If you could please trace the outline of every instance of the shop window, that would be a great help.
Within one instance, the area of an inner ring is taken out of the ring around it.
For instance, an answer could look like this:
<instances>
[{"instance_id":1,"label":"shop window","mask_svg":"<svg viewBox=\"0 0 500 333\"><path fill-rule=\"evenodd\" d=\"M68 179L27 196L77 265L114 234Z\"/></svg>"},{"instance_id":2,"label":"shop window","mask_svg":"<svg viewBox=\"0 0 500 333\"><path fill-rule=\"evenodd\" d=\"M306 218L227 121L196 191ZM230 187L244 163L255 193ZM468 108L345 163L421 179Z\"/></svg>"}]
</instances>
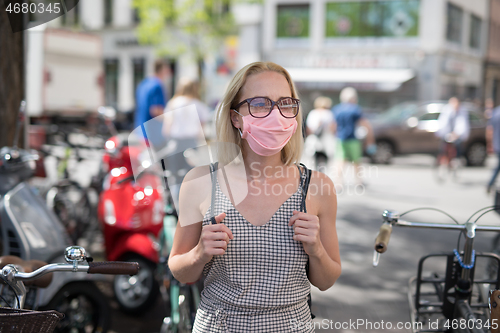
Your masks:
<instances>
[{"instance_id":1,"label":"shop window","mask_svg":"<svg viewBox=\"0 0 500 333\"><path fill-rule=\"evenodd\" d=\"M467 86L466 89L466 98L472 100L476 99L478 96L478 88L475 86Z\"/></svg>"},{"instance_id":2,"label":"shop window","mask_svg":"<svg viewBox=\"0 0 500 333\"><path fill-rule=\"evenodd\" d=\"M462 34L462 24L463 10L459 7L448 2L447 7L447 29L446 36L447 40L456 43L461 44Z\"/></svg>"},{"instance_id":3,"label":"shop window","mask_svg":"<svg viewBox=\"0 0 500 333\"><path fill-rule=\"evenodd\" d=\"M134 8L133 11L132 16L133 14L133 23L138 24L140 23L140 17L139 10L138 8Z\"/></svg>"},{"instance_id":4,"label":"shop window","mask_svg":"<svg viewBox=\"0 0 500 333\"><path fill-rule=\"evenodd\" d=\"M104 22L106 26L108 26L112 24L113 18L113 1L111 0L104 0Z\"/></svg>"},{"instance_id":5,"label":"shop window","mask_svg":"<svg viewBox=\"0 0 500 333\"><path fill-rule=\"evenodd\" d=\"M29 22L33 22L37 21L37 10L31 11L32 10L28 11L29 18ZM38 4L38 2L31 0L29 2L29 6L35 6L35 9ZM42 4L44 4L43 2Z\"/></svg>"},{"instance_id":6,"label":"shop window","mask_svg":"<svg viewBox=\"0 0 500 333\"><path fill-rule=\"evenodd\" d=\"M479 49L480 48L481 40L481 32L482 20L478 17L474 15L471 15L470 35L469 44L470 47L475 49Z\"/></svg>"},{"instance_id":7,"label":"shop window","mask_svg":"<svg viewBox=\"0 0 500 333\"><path fill-rule=\"evenodd\" d=\"M106 105L110 106L117 107L118 95L118 87L119 67L119 63L118 59L105 59L104 63L105 77L105 101Z\"/></svg>"},{"instance_id":8,"label":"shop window","mask_svg":"<svg viewBox=\"0 0 500 333\"><path fill-rule=\"evenodd\" d=\"M67 9L67 13L63 15L62 14L61 20L62 18L62 25L67 26L77 26L79 23L80 19L80 15L78 3L74 0L66 0L65 3Z\"/></svg>"},{"instance_id":9,"label":"shop window","mask_svg":"<svg viewBox=\"0 0 500 333\"><path fill-rule=\"evenodd\" d=\"M500 92L499 94L500 86L500 80L498 79L494 79L493 82L492 93L492 97L495 106L500 104Z\"/></svg>"},{"instance_id":10,"label":"shop window","mask_svg":"<svg viewBox=\"0 0 500 333\"><path fill-rule=\"evenodd\" d=\"M133 77L134 91L136 91L137 87L140 83L145 77L145 59L143 58L137 58L133 59Z\"/></svg>"},{"instance_id":11,"label":"shop window","mask_svg":"<svg viewBox=\"0 0 500 333\"><path fill-rule=\"evenodd\" d=\"M365 1L343 2L332 2L326 4L326 29L325 33L326 37L413 37L418 36L419 12L420 0L394 0L392 1Z\"/></svg>"},{"instance_id":12,"label":"shop window","mask_svg":"<svg viewBox=\"0 0 500 333\"><path fill-rule=\"evenodd\" d=\"M277 35L278 39L295 38L299 38L303 39L309 37L310 13L309 4L305 4L303 5L279 5L277 9Z\"/></svg>"}]
</instances>

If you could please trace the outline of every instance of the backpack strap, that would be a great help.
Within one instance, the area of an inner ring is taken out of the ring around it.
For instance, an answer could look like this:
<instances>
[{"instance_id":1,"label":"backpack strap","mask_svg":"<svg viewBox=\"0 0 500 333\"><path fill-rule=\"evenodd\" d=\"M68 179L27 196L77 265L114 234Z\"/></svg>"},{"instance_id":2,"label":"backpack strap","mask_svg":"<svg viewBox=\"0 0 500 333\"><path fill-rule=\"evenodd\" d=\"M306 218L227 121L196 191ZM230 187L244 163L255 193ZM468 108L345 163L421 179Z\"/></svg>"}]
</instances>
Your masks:
<instances>
[{"instance_id":1,"label":"backpack strap","mask_svg":"<svg viewBox=\"0 0 500 333\"><path fill-rule=\"evenodd\" d=\"M304 164L300 163L301 164L297 165L300 175L302 191L302 198L300 208L301 213L302 212L306 212L307 214L306 203L306 199L312 171L305 166ZM305 171L306 175L305 180L302 179L302 174L301 167L303 167Z\"/></svg>"},{"instance_id":2,"label":"backpack strap","mask_svg":"<svg viewBox=\"0 0 500 333\"><path fill-rule=\"evenodd\" d=\"M303 212L307 213L306 206L306 199L312 171L305 166L304 164L300 163L301 164L297 165L300 174L302 191L302 198L301 202L300 211ZM313 320L316 316L312 313L311 309L312 307L312 302L311 293L309 293L307 298L307 302L310 310L311 312L311 317ZM309 276L309 258L305 267L307 276ZM301 167L303 167L305 171L306 176L304 180L302 178L302 174Z\"/></svg>"},{"instance_id":3,"label":"backpack strap","mask_svg":"<svg viewBox=\"0 0 500 333\"><path fill-rule=\"evenodd\" d=\"M210 164L210 170L212 187L211 194L211 199L210 216L211 224L216 224L215 215L215 206L216 188L217 174L218 162L216 162Z\"/></svg>"}]
</instances>

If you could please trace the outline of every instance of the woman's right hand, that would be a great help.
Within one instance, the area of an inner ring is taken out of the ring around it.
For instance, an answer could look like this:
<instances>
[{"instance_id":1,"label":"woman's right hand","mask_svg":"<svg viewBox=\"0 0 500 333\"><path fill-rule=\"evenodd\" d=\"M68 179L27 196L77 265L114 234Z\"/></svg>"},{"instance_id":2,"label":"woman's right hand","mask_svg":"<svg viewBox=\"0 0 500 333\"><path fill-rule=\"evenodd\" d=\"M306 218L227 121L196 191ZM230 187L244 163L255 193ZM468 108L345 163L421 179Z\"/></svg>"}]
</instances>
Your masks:
<instances>
[{"instance_id":1,"label":"woman's right hand","mask_svg":"<svg viewBox=\"0 0 500 333\"><path fill-rule=\"evenodd\" d=\"M221 223L226 216L225 212L215 216L216 224L212 224L204 225L201 232L200 239L197 246L199 258L205 263L207 263L211 260L214 255L223 255L226 251L229 241L233 239L234 237L231 231L225 224Z\"/></svg>"}]
</instances>

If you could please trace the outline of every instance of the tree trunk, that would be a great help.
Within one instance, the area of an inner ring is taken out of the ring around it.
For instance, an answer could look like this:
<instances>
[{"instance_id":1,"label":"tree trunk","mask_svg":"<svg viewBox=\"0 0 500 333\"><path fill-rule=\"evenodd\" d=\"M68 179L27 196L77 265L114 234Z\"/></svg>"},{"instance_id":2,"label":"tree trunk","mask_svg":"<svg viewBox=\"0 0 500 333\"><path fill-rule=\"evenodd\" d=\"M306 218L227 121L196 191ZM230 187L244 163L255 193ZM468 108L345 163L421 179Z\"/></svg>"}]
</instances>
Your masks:
<instances>
[{"instance_id":1,"label":"tree trunk","mask_svg":"<svg viewBox=\"0 0 500 333\"><path fill-rule=\"evenodd\" d=\"M17 113L21 102L24 97L24 31L13 33L3 4L0 4L0 21L0 48L1 52L0 61L0 147L8 145L12 145L15 133ZM20 132L20 136L19 146L22 148L23 136Z\"/></svg>"}]
</instances>

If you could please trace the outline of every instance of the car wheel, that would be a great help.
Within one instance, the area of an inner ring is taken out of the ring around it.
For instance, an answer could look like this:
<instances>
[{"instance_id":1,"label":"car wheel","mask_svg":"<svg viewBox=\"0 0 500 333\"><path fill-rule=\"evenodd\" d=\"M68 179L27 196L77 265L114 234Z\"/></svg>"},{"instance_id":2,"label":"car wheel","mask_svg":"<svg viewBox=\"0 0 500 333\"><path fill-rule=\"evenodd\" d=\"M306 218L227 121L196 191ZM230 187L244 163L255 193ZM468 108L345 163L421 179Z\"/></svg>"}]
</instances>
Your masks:
<instances>
[{"instance_id":1,"label":"car wheel","mask_svg":"<svg viewBox=\"0 0 500 333\"><path fill-rule=\"evenodd\" d=\"M373 163L378 164L388 164L391 162L392 158L394 155L394 148L392 144L390 142L386 141L380 141L376 143L376 149L377 147L375 154L371 156L371 159Z\"/></svg>"},{"instance_id":2,"label":"car wheel","mask_svg":"<svg viewBox=\"0 0 500 333\"><path fill-rule=\"evenodd\" d=\"M140 314L146 311L150 306L154 305L156 299L159 293L159 287L155 277L155 264L139 256L134 256L126 259L126 261L133 262L138 262L140 267L138 274L133 276L122 275L118 275L115 277L113 285L115 296L122 310L127 313L134 314Z\"/></svg>"},{"instance_id":3,"label":"car wheel","mask_svg":"<svg viewBox=\"0 0 500 333\"><path fill-rule=\"evenodd\" d=\"M487 157L486 145L482 142L473 142L468 148L465 154L468 166L483 166L485 162L486 157Z\"/></svg>"}]
</instances>

